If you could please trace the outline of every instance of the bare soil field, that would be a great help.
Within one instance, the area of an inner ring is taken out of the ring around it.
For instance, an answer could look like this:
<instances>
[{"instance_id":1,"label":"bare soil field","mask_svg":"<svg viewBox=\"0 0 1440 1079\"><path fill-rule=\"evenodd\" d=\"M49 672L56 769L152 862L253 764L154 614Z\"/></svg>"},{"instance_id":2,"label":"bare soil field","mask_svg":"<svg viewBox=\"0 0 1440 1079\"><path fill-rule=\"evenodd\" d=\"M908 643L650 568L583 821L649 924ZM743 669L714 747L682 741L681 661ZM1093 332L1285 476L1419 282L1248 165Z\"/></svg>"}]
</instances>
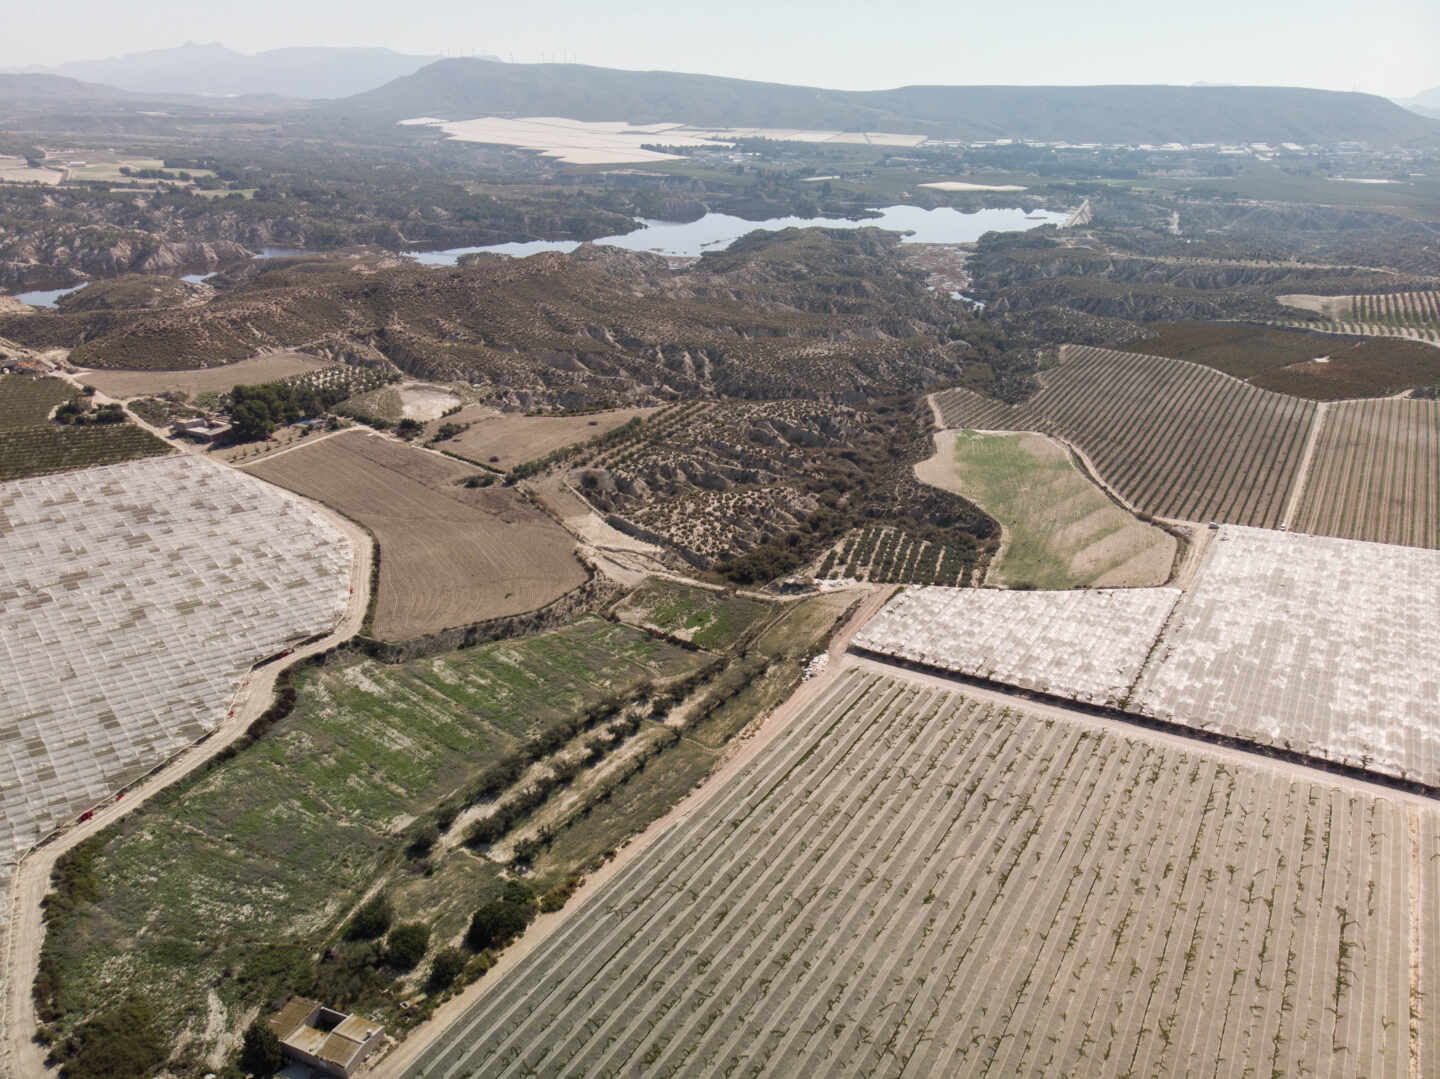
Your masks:
<instances>
[{"instance_id":1,"label":"bare soil field","mask_svg":"<svg viewBox=\"0 0 1440 1079\"><path fill-rule=\"evenodd\" d=\"M1269 770L1045 718L911 682L853 670L841 676L740 772L641 852L496 983L403 1073L416 1079L513 1075L1382 1075L1431 1075L1440 1053L1427 986L1440 974L1433 920L1436 812Z\"/></svg>"},{"instance_id":2,"label":"bare soil field","mask_svg":"<svg viewBox=\"0 0 1440 1079\"><path fill-rule=\"evenodd\" d=\"M219 367L173 371L145 370L82 370L78 377L108 395L119 399L170 392L185 394L189 399L206 392L227 392L235 386L267 382L336 366L333 362L291 351L281 351L257 356Z\"/></svg>"},{"instance_id":3,"label":"bare soil field","mask_svg":"<svg viewBox=\"0 0 1440 1079\"><path fill-rule=\"evenodd\" d=\"M1078 587L1139 587L1164 585L1171 573L1177 541L1159 528L1143 522L1114 502L1076 467L1064 446L1042 435L1026 432L1011 434L947 431L935 435L936 455L914 466L917 479L970 499L1002 524L1002 548L991 561L986 583L1014 586L1020 584L1047 589Z\"/></svg>"},{"instance_id":4,"label":"bare soil field","mask_svg":"<svg viewBox=\"0 0 1440 1079\"><path fill-rule=\"evenodd\" d=\"M573 538L512 489L468 489L462 484L475 470L438 455L371 434L347 432L257 463L247 471L325 504L370 529L380 546L380 579L373 623L374 636L388 640L403 640L486 619L535 610L585 582L586 572L575 556Z\"/></svg>"},{"instance_id":5,"label":"bare soil field","mask_svg":"<svg viewBox=\"0 0 1440 1079\"><path fill-rule=\"evenodd\" d=\"M1386 399L1343 402L1327 406L1294 526L1300 530L1326 536L1435 548L1440 546L1440 403L1434 400Z\"/></svg>"},{"instance_id":6,"label":"bare soil field","mask_svg":"<svg viewBox=\"0 0 1440 1079\"><path fill-rule=\"evenodd\" d=\"M572 416L531 416L499 413L490 407L477 405L469 407L432 425L426 436L433 437L442 423L470 423L468 430L437 445L447 451L503 472L563 448L607 433L638 417L646 417L658 411L655 407L620 409Z\"/></svg>"}]
</instances>

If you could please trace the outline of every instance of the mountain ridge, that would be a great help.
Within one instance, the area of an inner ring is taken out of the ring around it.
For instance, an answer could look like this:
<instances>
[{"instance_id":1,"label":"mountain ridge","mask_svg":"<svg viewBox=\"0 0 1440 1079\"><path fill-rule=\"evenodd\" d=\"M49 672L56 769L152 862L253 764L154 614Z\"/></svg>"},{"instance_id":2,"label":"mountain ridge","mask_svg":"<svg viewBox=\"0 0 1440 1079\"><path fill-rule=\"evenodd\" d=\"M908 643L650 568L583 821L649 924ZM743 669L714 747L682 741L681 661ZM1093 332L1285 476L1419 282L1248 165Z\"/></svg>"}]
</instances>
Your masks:
<instances>
[{"instance_id":1,"label":"mountain ridge","mask_svg":"<svg viewBox=\"0 0 1440 1079\"><path fill-rule=\"evenodd\" d=\"M1440 125L1376 95L1302 88L1177 86L913 86L877 91L843 91L684 73L627 71L566 64L512 64L476 59L446 59L377 88L322 106L325 112L350 119L392 123L425 115L460 120L487 115L546 116L639 123L669 121L702 125L883 131L955 138L1010 138L1128 143L1289 141L1311 143L1355 140L1387 145L1440 141Z\"/></svg>"},{"instance_id":2,"label":"mountain ridge","mask_svg":"<svg viewBox=\"0 0 1440 1079\"><path fill-rule=\"evenodd\" d=\"M215 43L187 43L177 47L143 51L99 60L75 61L49 67L29 68L17 73L66 77L140 94L159 95L239 96L260 95L318 100L344 97L372 89L444 58L437 55L411 55L380 47L287 47L246 54Z\"/></svg>"}]
</instances>

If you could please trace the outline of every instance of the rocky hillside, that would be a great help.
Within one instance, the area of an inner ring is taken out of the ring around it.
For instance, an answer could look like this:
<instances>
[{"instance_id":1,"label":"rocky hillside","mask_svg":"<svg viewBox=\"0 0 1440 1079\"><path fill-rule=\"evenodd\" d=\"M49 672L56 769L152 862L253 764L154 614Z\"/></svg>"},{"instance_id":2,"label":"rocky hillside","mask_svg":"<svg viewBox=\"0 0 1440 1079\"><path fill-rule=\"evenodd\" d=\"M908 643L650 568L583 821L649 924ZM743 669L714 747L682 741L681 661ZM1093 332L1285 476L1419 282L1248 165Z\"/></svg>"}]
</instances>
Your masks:
<instances>
[{"instance_id":1,"label":"rocky hillside","mask_svg":"<svg viewBox=\"0 0 1440 1079\"><path fill-rule=\"evenodd\" d=\"M71 348L73 363L96 367L185 369L232 361L272 347L389 363L421 379L460 379L488 389L496 403L516 408L651 403L697 397L860 399L874 394L913 391L955 380L977 355L965 338L965 308L926 290L923 274L901 259L897 235L877 230L794 230L754 235L679 272L657 257L598 247L515 260L490 255L452 269L427 268L389 258L274 260L218 277L211 301L152 310L117 309L69 310L0 319L0 333L30 345Z\"/></svg>"}]
</instances>

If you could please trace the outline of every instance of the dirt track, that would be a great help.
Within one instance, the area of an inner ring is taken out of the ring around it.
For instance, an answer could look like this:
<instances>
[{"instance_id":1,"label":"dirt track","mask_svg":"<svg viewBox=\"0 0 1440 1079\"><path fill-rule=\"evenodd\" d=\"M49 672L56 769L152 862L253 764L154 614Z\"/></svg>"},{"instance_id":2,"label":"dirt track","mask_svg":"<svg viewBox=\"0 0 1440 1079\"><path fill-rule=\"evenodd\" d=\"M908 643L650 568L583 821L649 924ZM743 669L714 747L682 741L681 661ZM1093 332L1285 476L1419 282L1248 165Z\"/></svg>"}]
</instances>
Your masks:
<instances>
[{"instance_id":1,"label":"dirt track","mask_svg":"<svg viewBox=\"0 0 1440 1079\"><path fill-rule=\"evenodd\" d=\"M56 862L61 855L115 822L190 773L235 741L271 704L278 674L299 661L349 640L359 631L369 600L372 543L363 529L328 510L322 510L353 541L355 554L350 573L351 596L345 615L329 635L317 642L297 649L288 659L254 670L235 700L234 710L209 737L184 751L117 800L96 811L93 818L75 826L25 856L16 869L8 895L8 923L0 932L4 933L4 965L0 988L4 995L4 1038L0 1045L0 1075L17 1079L34 1079L51 1074L45 1067L43 1050L32 1041L36 1022L32 989L44 934L42 903Z\"/></svg>"}]
</instances>

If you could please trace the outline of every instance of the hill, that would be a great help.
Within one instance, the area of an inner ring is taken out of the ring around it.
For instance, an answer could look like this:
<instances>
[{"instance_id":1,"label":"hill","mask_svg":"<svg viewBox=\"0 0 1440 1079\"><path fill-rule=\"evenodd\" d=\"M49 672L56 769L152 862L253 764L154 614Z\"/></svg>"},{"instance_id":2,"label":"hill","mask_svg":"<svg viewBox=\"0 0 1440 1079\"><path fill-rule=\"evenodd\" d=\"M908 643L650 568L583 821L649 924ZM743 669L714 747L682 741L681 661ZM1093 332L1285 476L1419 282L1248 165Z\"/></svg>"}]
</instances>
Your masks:
<instances>
[{"instance_id":1,"label":"hill","mask_svg":"<svg viewBox=\"0 0 1440 1079\"><path fill-rule=\"evenodd\" d=\"M431 55L407 55L385 48L281 48L248 55L218 44L187 44L179 47L134 53L108 59L67 63L41 72L148 94L184 94L214 96L269 95L294 98L337 98L363 92L414 72L441 58Z\"/></svg>"},{"instance_id":2,"label":"hill","mask_svg":"<svg viewBox=\"0 0 1440 1079\"><path fill-rule=\"evenodd\" d=\"M562 116L580 120L673 121L696 124L885 131L963 138L1016 137L1044 140L1116 142L1364 141L1376 145L1440 141L1440 125L1375 95L1294 88L1141 86L915 86L879 91L841 91L682 73L625 71L576 65L510 64L474 59L442 60L386 85L325 106L335 116L390 123L424 115L463 120L483 115Z\"/></svg>"}]
</instances>

